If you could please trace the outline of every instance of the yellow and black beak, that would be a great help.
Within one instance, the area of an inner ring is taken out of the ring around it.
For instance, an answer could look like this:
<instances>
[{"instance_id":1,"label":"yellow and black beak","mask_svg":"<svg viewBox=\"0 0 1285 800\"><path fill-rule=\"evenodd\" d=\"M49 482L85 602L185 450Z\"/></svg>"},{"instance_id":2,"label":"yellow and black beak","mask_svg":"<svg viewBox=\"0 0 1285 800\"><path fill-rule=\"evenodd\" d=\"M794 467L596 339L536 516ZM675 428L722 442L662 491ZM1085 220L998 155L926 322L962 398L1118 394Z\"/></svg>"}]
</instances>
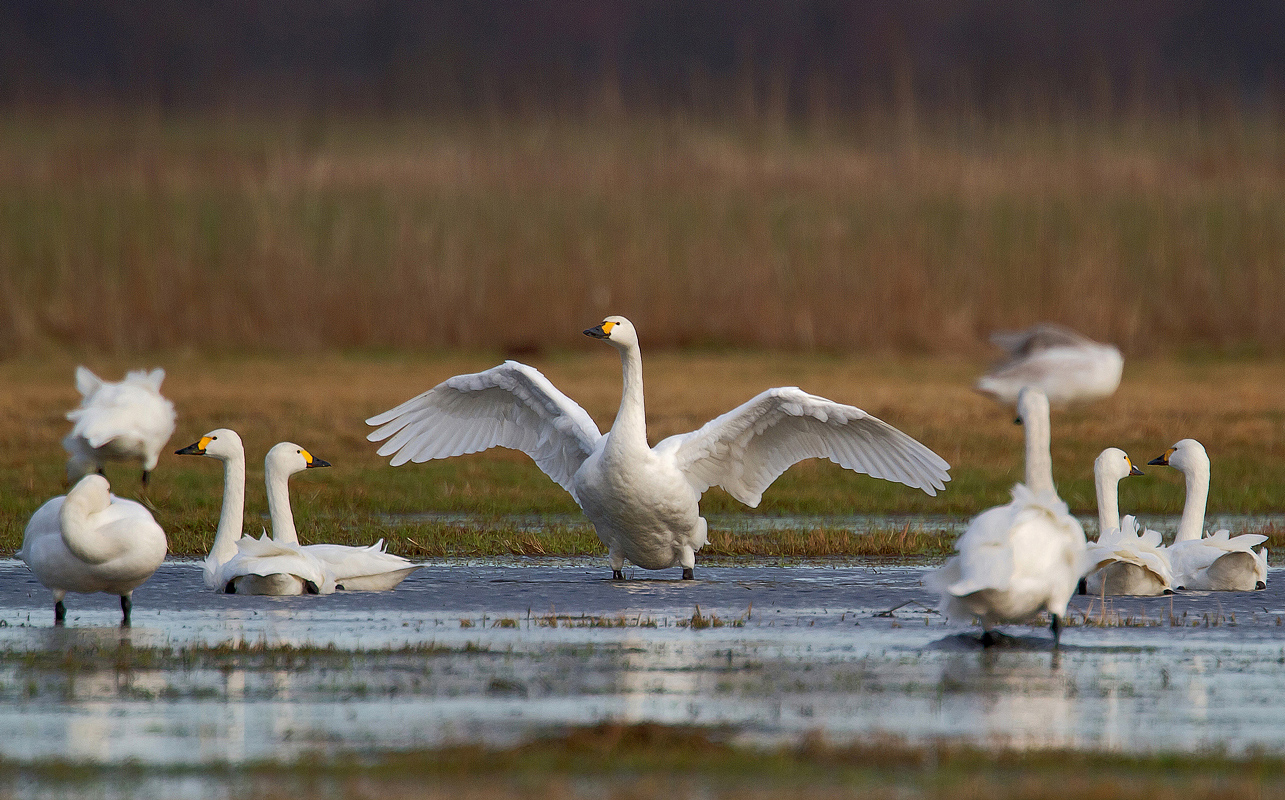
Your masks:
<instances>
[{"instance_id":1,"label":"yellow and black beak","mask_svg":"<svg viewBox=\"0 0 1285 800\"><path fill-rule=\"evenodd\" d=\"M1168 465L1170 458L1175 451L1175 448L1169 448L1163 455L1148 462L1148 465Z\"/></svg>"},{"instance_id":2,"label":"yellow and black beak","mask_svg":"<svg viewBox=\"0 0 1285 800\"><path fill-rule=\"evenodd\" d=\"M1129 476L1140 476L1146 474L1142 471L1130 461L1130 468Z\"/></svg>"},{"instance_id":3,"label":"yellow and black beak","mask_svg":"<svg viewBox=\"0 0 1285 800\"><path fill-rule=\"evenodd\" d=\"M583 331L584 335L599 339L609 338L611 329L615 326L615 322L605 321L597 326Z\"/></svg>"},{"instance_id":4,"label":"yellow and black beak","mask_svg":"<svg viewBox=\"0 0 1285 800\"><path fill-rule=\"evenodd\" d=\"M202 437L199 441L176 451L175 454L182 455L205 455L207 447L212 440L210 437Z\"/></svg>"},{"instance_id":5,"label":"yellow and black beak","mask_svg":"<svg viewBox=\"0 0 1285 800\"><path fill-rule=\"evenodd\" d=\"M332 465L328 462L321 459L315 458L306 450L301 450L301 454L304 456L306 464L306 468L331 467Z\"/></svg>"}]
</instances>

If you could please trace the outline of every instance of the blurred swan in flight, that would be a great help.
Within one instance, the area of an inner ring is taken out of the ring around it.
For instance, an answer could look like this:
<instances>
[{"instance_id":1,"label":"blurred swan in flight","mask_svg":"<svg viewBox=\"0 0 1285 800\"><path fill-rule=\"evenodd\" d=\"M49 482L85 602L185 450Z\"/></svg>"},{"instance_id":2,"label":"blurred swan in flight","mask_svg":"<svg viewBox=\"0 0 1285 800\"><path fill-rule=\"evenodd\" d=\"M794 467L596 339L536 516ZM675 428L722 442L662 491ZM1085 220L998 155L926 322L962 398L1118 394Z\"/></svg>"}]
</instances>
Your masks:
<instances>
[{"instance_id":1,"label":"blurred swan in flight","mask_svg":"<svg viewBox=\"0 0 1285 800\"><path fill-rule=\"evenodd\" d=\"M1112 447L1104 450L1095 461L1094 472L1099 521L1098 541L1088 543L1089 572L1084 583L1085 593L1093 595L1136 595L1151 596L1172 593L1173 578L1168 554L1163 546L1161 534L1157 531L1143 530L1134 517L1126 516L1122 524L1118 507L1118 482L1125 477L1143 474L1122 450Z\"/></svg>"},{"instance_id":2,"label":"blurred swan in flight","mask_svg":"<svg viewBox=\"0 0 1285 800\"><path fill-rule=\"evenodd\" d=\"M1027 385L1041 390L1053 405L1059 406L1105 398L1115 392L1121 380L1123 361L1120 351L1112 345L1101 344L1059 325L1044 323L1023 331L994 333L991 337L992 342L1007 352L1009 358L978 380L975 389L1006 405L1014 404L1021 389Z\"/></svg>"},{"instance_id":3,"label":"blurred swan in flight","mask_svg":"<svg viewBox=\"0 0 1285 800\"><path fill-rule=\"evenodd\" d=\"M162 451L175 429L176 416L173 404L159 393L165 374L163 369L129 371L122 382L103 381L82 365L76 368L76 386L82 397L81 406L65 415L74 423L72 430L62 441L69 456L66 469L69 481L74 483L86 474L101 471L105 461L139 459L142 463L142 483L146 485Z\"/></svg>"},{"instance_id":4,"label":"blurred swan in flight","mask_svg":"<svg viewBox=\"0 0 1285 800\"><path fill-rule=\"evenodd\" d=\"M242 538L246 471L243 443L237 432L224 428L210 431L197 442L177 451L177 455L199 455L222 461L224 465L224 492L221 513L213 544L203 566L204 581L207 587L230 594L286 596L333 592L333 583L320 560L303 552L296 546L281 546L264 534L260 539Z\"/></svg>"},{"instance_id":5,"label":"blurred swan in flight","mask_svg":"<svg viewBox=\"0 0 1285 800\"><path fill-rule=\"evenodd\" d=\"M764 490L791 465L806 458L827 458L846 468L908 485L934 496L949 479L947 463L918 441L859 409L805 393L797 388L772 388L692 432L668 437L652 448L647 441L640 347L635 327L624 317L612 316L583 333L618 348L622 359L623 392L613 428L604 436L587 413L532 367L510 361L481 373L456 376L397 407L366 420L378 428L367 437L372 441L388 440L377 451L396 465L481 451L498 445L524 451L578 502L608 549L614 579L622 579L625 559L648 570L682 566L684 579L694 577L695 552L707 542L707 523L699 514L699 497L716 484L745 504L756 507Z\"/></svg>"},{"instance_id":6,"label":"blurred swan in flight","mask_svg":"<svg viewBox=\"0 0 1285 800\"><path fill-rule=\"evenodd\" d=\"M1173 571L1173 581L1176 588L1194 590L1245 591L1266 588L1268 550L1262 547L1256 552L1251 548L1266 541L1266 536L1258 534L1243 534L1232 538L1227 530L1220 530L1209 536L1202 536L1210 477L1210 462L1204 447L1194 439L1183 439L1148 464L1173 466L1183 473L1186 485L1186 497L1178 531L1172 544L1167 548Z\"/></svg>"},{"instance_id":7,"label":"blurred swan in flight","mask_svg":"<svg viewBox=\"0 0 1285 800\"><path fill-rule=\"evenodd\" d=\"M1082 527L1057 496L1051 471L1049 404L1040 390L1026 387L1017 398L1018 421L1025 427L1026 469L1025 484L1014 485L1011 503L984 511L976 517L956 543L958 553L925 580L925 585L940 592L942 612L951 620L979 618L983 629L982 644L988 646L997 641L992 629L998 624L1027 622L1045 610L1051 614L1055 646L1060 640L1060 621L1086 567L1086 542Z\"/></svg>"},{"instance_id":8,"label":"blurred swan in flight","mask_svg":"<svg viewBox=\"0 0 1285 800\"><path fill-rule=\"evenodd\" d=\"M272 529L272 540L276 545L301 549L305 554L318 559L324 566L335 589L354 591L380 591L393 589L420 566L398 556L384 552L384 540L365 547L330 544L300 545L290 503L288 481L290 476L309 468L331 466L328 462L315 458L304 448L289 442L282 442L271 448L265 459L265 477Z\"/></svg>"},{"instance_id":9,"label":"blurred swan in flight","mask_svg":"<svg viewBox=\"0 0 1285 800\"><path fill-rule=\"evenodd\" d=\"M38 508L26 527L22 546L16 555L28 565L41 584L52 590L55 602L55 625L64 624L66 611L63 600L67 592L84 593L102 592L120 596L123 627L131 623L132 591L150 578L162 563L167 551L167 541L163 531L146 508L139 503L111 495L107 478L93 473L79 480L66 495L53 498Z\"/></svg>"}]
</instances>

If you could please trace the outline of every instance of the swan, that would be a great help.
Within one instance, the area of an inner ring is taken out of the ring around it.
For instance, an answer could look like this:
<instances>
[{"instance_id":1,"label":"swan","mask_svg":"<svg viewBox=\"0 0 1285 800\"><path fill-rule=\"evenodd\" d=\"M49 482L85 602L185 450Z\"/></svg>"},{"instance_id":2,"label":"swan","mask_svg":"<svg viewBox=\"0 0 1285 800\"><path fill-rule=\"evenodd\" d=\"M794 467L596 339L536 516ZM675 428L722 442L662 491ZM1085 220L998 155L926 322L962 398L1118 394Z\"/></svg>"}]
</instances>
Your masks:
<instances>
[{"instance_id":1,"label":"swan","mask_svg":"<svg viewBox=\"0 0 1285 800\"><path fill-rule=\"evenodd\" d=\"M1123 450L1112 447L1104 450L1095 461L1094 472L1099 521L1098 541L1088 543L1088 561L1091 570L1084 580L1082 593L1097 595L1132 595L1151 596L1172 593L1173 578L1169 556L1162 544L1162 535L1157 531L1143 530L1134 517L1127 515L1121 523L1118 507L1118 482L1125 477L1144 474L1132 462Z\"/></svg>"},{"instance_id":2,"label":"swan","mask_svg":"<svg viewBox=\"0 0 1285 800\"><path fill-rule=\"evenodd\" d=\"M622 316L611 316L583 333L618 348L622 360L623 389L618 413L611 431L603 436L587 413L532 367L511 361L483 372L453 377L426 392L366 421L379 428L368 435L370 441L388 440L377 451L394 465L477 452L497 445L522 450L569 493L587 515L608 551L614 579L622 579L625 559L645 569L660 570L680 564L684 580L694 578L695 552L707 543L707 522L699 514L699 497L715 484L751 507L758 505L763 491L788 467L804 458L825 457L849 469L905 484L933 495L949 480L947 463L918 441L859 409L808 394L794 387L770 389L695 431L668 437L652 448L647 443L640 347L634 325Z\"/></svg>"},{"instance_id":3,"label":"swan","mask_svg":"<svg viewBox=\"0 0 1285 800\"><path fill-rule=\"evenodd\" d=\"M1026 458L1025 483L1013 486L1011 503L984 511L976 517L956 543L957 554L927 578L925 584L941 593L941 611L950 619L980 618L983 629L982 642L986 647L998 641L991 629L998 624L1024 622L1047 610L1051 615L1055 647L1060 641L1060 621L1086 567L1086 539L1080 523L1069 514L1066 504L1057 496L1051 472L1049 402L1039 389L1027 387L1017 397L1018 421L1024 425Z\"/></svg>"},{"instance_id":4,"label":"swan","mask_svg":"<svg viewBox=\"0 0 1285 800\"><path fill-rule=\"evenodd\" d=\"M1060 406L1105 398L1115 392L1122 377L1123 357L1115 346L1098 343L1074 331L1046 322L1023 331L994 333L991 337L992 342L1007 352L1009 358L977 381L976 390L1004 404L1014 404L1021 388L1029 385L1041 390L1052 404Z\"/></svg>"},{"instance_id":5,"label":"swan","mask_svg":"<svg viewBox=\"0 0 1285 800\"><path fill-rule=\"evenodd\" d=\"M300 545L290 504L288 484L289 476L309 468L331 466L328 462L315 458L304 448L289 442L281 442L271 448L265 459L265 477L272 530L272 541L278 545L298 549L322 562L336 589L354 591L378 591L391 590L422 565L416 565L404 558L384 552L384 540L366 547L331 544Z\"/></svg>"},{"instance_id":6,"label":"swan","mask_svg":"<svg viewBox=\"0 0 1285 800\"><path fill-rule=\"evenodd\" d=\"M1266 541L1266 536L1258 534L1244 534L1234 537L1225 529L1208 536L1202 536L1210 477L1210 462L1203 445L1193 439L1183 439L1148 464L1173 466L1183 473L1186 485L1186 496L1178 531L1173 542L1168 548L1176 588L1196 590L1245 591L1266 588L1268 548L1261 548L1256 552L1251 548Z\"/></svg>"},{"instance_id":7,"label":"swan","mask_svg":"<svg viewBox=\"0 0 1285 800\"><path fill-rule=\"evenodd\" d=\"M175 430L176 416L173 404L159 393L165 374L163 369L129 371L122 382L105 382L84 366L78 366L75 373L77 389L82 396L81 405L65 415L74 425L62 443L69 456L66 469L69 482L74 483L87 474L101 470L105 461L139 459L142 463L142 484L147 485L150 472L155 468L160 454Z\"/></svg>"},{"instance_id":8,"label":"swan","mask_svg":"<svg viewBox=\"0 0 1285 800\"><path fill-rule=\"evenodd\" d=\"M333 592L333 582L320 560L301 552L298 547L284 547L274 542L265 535L259 539L242 538L246 473L244 449L240 436L230 429L222 428L207 432L199 441L177 451L176 455L199 455L222 461L224 465L224 493L220 518L212 547L203 564L204 583L207 587L231 594L282 596Z\"/></svg>"},{"instance_id":9,"label":"swan","mask_svg":"<svg viewBox=\"0 0 1285 800\"><path fill-rule=\"evenodd\" d=\"M41 584L52 590L55 602L55 625L64 625L66 611L63 600L67 592L86 593L102 592L121 596L122 627L131 623L132 591L150 578L162 563L167 551L166 535L147 509L139 503L110 495L108 479L96 473L80 479L65 495L52 498L37 509L25 529L23 543L16 556L27 564Z\"/></svg>"}]
</instances>

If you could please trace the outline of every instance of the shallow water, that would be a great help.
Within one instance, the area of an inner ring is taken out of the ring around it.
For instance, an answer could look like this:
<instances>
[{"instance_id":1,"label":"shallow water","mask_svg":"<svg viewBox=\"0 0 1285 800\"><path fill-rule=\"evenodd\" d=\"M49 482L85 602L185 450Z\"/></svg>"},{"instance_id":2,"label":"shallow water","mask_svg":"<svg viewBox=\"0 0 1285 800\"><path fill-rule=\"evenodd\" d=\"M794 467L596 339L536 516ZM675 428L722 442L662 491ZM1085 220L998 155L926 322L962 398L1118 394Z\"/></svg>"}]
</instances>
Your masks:
<instances>
[{"instance_id":1,"label":"shallow water","mask_svg":"<svg viewBox=\"0 0 1285 800\"><path fill-rule=\"evenodd\" d=\"M936 602L919 584L926 567L861 564L698 566L698 581L676 581L677 571L632 573L632 580L611 582L605 562L512 559L429 564L392 593L290 598L235 597L206 591L196 562L169 562L135 594L134 628L121 631L115 597L69 595L67 628L52 628L52 601L19 561L0 561L0 695L10 711L0 718L0 757L26 762L56 756L87 762L171 765L294 759L308 753L375 752L456 742L512 743L553 729L608 720L728 726L742 742L785 743L817 733L837 743L893 733L912 742L954 738L983 746L1056 747L1114 751L1285 750L1285 578L1274 570L1265 591L1109 601L1105 615L1098 601L1078 597L1075 614L1116 623L1116 627L1070 626L1055 654L1047 630L1013 626L1008 646L981 651L969 629L947 626L931 608ZM335 649L208 665L198 658L148 657L149 649L179 650L237 643ZM93 652L112 654L93 667L67 665Z\"/></svg>"}]
</instances>

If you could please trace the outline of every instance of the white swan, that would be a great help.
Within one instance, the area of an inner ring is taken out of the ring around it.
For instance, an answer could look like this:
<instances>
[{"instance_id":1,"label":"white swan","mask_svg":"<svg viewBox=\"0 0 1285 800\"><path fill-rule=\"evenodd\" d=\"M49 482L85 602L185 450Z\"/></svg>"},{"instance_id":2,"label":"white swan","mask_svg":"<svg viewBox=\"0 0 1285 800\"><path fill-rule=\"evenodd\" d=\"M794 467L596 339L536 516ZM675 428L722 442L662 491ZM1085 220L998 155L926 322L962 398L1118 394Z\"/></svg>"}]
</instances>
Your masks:
<instances>
[{"instance_id":1,"label":"white swan","mask_svg":"<svg viewBox=\"0 0 1285 800\"><path fill-rule=\"evenodd\" d=\"M1090 571L1084 580L1083 593L1094 595L1132 595L1151 596L1172 593L1173 578L1168 554L1163 546L1161 534L1157 531L1143 530L1134 517L1126 516L1122 524L1118 507L1118 482L1125 477L1143 474L1122 450L1112 447L1104 450L1095 461L1094 472L1099 521L1098 541L1088 543L1088 560Z\"/></svg>"},{"instance_id":2,"label":"white swan","mask_svg":"<svg viewBox=\"0 0 1285 800\"><path fill-rule=\"evenodd\" d=\"M1018 420L1025 426L1026 482L1013 487L1011 503L980 513L956 543L958 553L924 582L941 593L941 610L949 619L980 619L983 629L982 644L989 645L996 641L991 629L998 624L1026 622L1045 610L1051 614L1055 646L1060 639L1060 621L1087 565L1085 558L1086 543L1083 529L1056 494L1051 471L1049 412L1048 400L1038 389L1025 388L1017 398Z\"/></svg>"},{"instance_id":3,"label":"white swan","mask_svg":"<svg viewBox=\"0 0 1285 800\"><path fill-rule=\"evenodd\" d=\"M533 457L542 470L569 492L590 519L608 551L614 578L622 579L625 559L648 570L681 565L686 580L694 576L695 553L707 542L707 524L698 511L700 495L715 484L746 504L756 507L764 490L788 467L805 458L824 457L850 469L936 493L949 479L947 463L916 440L855 407L843 405L790 388L772 388L693 432L669 437L652 448L647 443L640 348L634 326L624 317L611 316L584 334L606 341L621 351L624 391L612 431L602 436L590 416L532 367L510 361L481 373L453 377L395 408L366 420L379 428L367 437L372 441L388 440L377 451L396 465L481 451L496 445L518 449Z\"/></svg>"},{"instance_id":4,"label":"white swan","mask_svg":"<svg viewBox=\"0 0 1285 800\"><path fill-rule=\"evenodd\" d=\"M990 341L1008 352L1008 359L977 381L976 390L1004 404L1013 404L1023 386L1031 386L1042 391L1055 406L1091 401L1109 396L1117 389L1122 376L1123 358L1117 347L1098 343L1071 330L1051 323L1044 323L1023 331L994 333Z\"/></svg>"},{"instance_id":5,"label":"white swan","mask_svg":"<svg viewBox=\"0 0 1285 800\"><path fill-rule=\"evenodd\" d=\"M225 428L208 432L197 442L175 452L179 455L199 455L222 461L224 465L224 492L221 513L213 544L203 566L204 581L207 587L231 594L287 596L292 595L327 593L333 591L333 581L318 558L301 552L297 546L288 547L275 543L265 535L259 539L242 538L246 472L243 442L236 432Z\"/></svg>"},{"instance_id":6,"label":"white swan","mask_svg":"<svg viewBox=\"0 0 1285 800\"><path fill-rule=\"evenodd\" d=\"M63 600L67 592L116 594L121 597L122 627L130 624L133 590L148 580L162 563L167 551L167 541L163 531L146 508L139 503L110 495L107 478L93 473L84 477L63 496L53 498L38 508L25 528L23 544L16 556L27 564L40 582L52 591L55 601L55 625L64 624L66 611Z\"/></svg>"},{"instance_id":7,"label":"white swan","mask_svg":"<svg viewBox=\"0 0 1285 800\"><path fill-rule=\"evenodd\" d=\"M156 467L159 456L175 429L176 416L173 404L161 395L159 390L165 375L164 369L130 371L122 382L105 382L84 366L77 366L75 383L82 397L81 406L65 415L75 425L62 442L69 455L66 469L69 481L74 483L87 474L101 470L105 461L139 459L142 463L142 484L147 485L150 472Z\"/></svg>"},{"instance_id":8,"label":"white swan","mask_svg":"<svg viewBox=\"0 0 1285 800\"><path fill-rule=\"evenodd\" d=\"M1194 439L1183 439L1148 464L1173 466L1185 474L1186 496L1178 531L1172 544L1167 548L1172 566L1175 587L1190 590L1245 591L1266 588L1268 548L1261 548L1256 552L1251 548L1267 540L1265 535L1244 534L1232 538L1226 529L1202 538L1205 511L1210 480L1210 462L1204 447Z\"/></svg>"},{"instance_id":9,"label":"white swan","mask_svg":"<svg viewBox=\"0 0 1285 800\"><path fill-rule=\"evenodd\" d=\"M352 591L378 591L391 590L422 565L416 565L404 558L384 552L384 540L366 547L331 544L299 545L289 498L288 476L309 468L331 466L328 462L315 458L304 448L289 442L282 442L271 448L265 459L265 477L272 528L273 543L282 546L299 548L306 554L316 558L323 564L336 589Z\"/></svg>"}]
</instances>

